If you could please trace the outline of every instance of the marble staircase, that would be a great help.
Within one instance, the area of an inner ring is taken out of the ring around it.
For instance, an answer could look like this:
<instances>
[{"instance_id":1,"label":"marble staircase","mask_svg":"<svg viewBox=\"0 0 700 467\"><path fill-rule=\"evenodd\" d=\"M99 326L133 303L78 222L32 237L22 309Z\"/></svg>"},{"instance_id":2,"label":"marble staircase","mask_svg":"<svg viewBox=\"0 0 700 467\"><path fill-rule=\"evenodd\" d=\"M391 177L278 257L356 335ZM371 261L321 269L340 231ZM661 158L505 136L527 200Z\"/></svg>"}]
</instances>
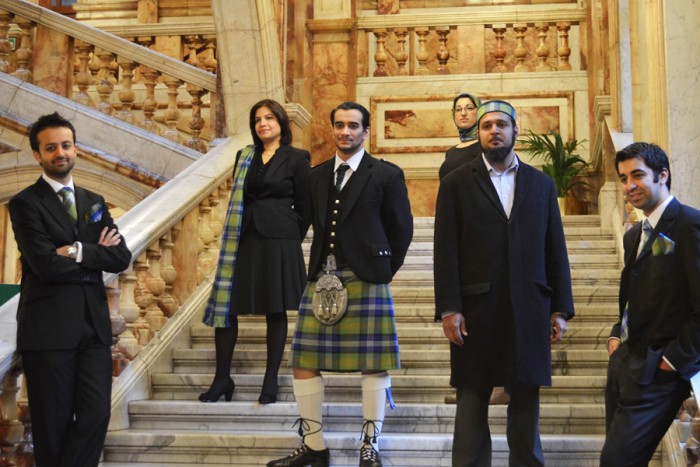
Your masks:
<instances>
[{"instance_id":1,"label":"marble staircase","mask_svg":"<svg viewBox=\"0 0 700 467\"><path fill-rule=\"evenodd\" d=\"M129 404L130 429L108 433L104 466L222 465L259 466L298 447L300 440L292 426L298 415L292 393L291 372L283 362L278 403L266 406L257 405L265 365L265 320L249 316L242 319L232 372L237 387L231 403L201 404L196 396L208 388L214 369L213 330L200 324L190 328L191 346L172 351L173 372L152 374L151 382L152 399ZM604 430L603 394L607 359L605 344L610 326L617 314L618 259L612 235L601 231L599 217L592 216L566 216L564 222L570 256L577 317L571 321L564 341L552 347L554 385L541 391L541 430L547 466L578 467L597 466ZM454 406L444 404L443 399L449 392L449 351L439 323L433 323L432 252L433 218L418 218L414 238L406 263L392 283L401 349L402 369L391 373L396 410L388 410L380 445L385 466L450 466ZM359 433L361 425L360 375L327 373L324 420L333 466L349 466L358 464ZM489 413L493 440L494 465L507 465L508 448L505 438L506 406L492 406ZM290 339L296 314L290 313Z\"/></svg>"}]
</instances>

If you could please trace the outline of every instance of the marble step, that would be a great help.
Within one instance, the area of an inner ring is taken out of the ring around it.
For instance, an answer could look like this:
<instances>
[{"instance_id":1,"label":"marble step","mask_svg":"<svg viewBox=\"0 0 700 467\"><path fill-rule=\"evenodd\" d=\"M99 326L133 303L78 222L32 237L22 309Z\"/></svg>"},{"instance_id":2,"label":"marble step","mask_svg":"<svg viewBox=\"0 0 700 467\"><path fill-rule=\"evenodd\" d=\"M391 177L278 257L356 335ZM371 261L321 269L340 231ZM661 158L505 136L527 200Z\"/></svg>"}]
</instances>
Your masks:
<instances>
[{"instance_id":1,"label":"marble step","mask_svg":"<svg viewBox=\"0 0 700 467\"><path fill-rule=\"evenodd\" d=\"M617 303L619 292L619 287L612 285L593 286L584 285L573 287L574 303ZM433 287L423 286L403 286L399 284L391 284L391 291L394 302L398 304L411 303L434 303L434 291Z\"/></svg>"},{"instance_id":2,"label":"marble step","mask_svg":"<svg viewBox=\"0 0 700 467\"><path fill-rule=\"evenodd\" d=\"M600 216L595 214L589 214L587 215L566 215L562 216L563 225L566 227L585 226L600 226ZM414 226L430 227L434 226L434 216L422 216L420 217L414 217Z\"/></svg>"},{"instance_id":3,"label":"marble step","mask_svg":"<svg viewBox=\"0 0 700 467\"><path fill-rule=\"evenodd\" d=\"M552 387L543 387L541 391L541 402L555 404L604 404L605 377L603 372L598 375L575 376L567 375L554 375ZM392 390L396 404L413 403L430 403L443 404L445 395L450 393L448 369L441 375L412 375L405 369L392 371ZM159 400L183 400L196 401L199 394L208 390L213 378L213 373L205 374L153 373L151 380L152 398ZM325 399L326 403L345 402L357 402L359 396L361 376L355 373L344 374L325 372L324 383L326 387ZM259 396L263 375L259 374L232 374L236 385L234 401L256 401ZM283 366L280 371L278 401L293 401L291 370Z\"/></svg>"},{"instance_id":4,"label":"marble step","mask_svg":"<svg viewBox=\"0 0 700 467\"><path fill-rule=\"evenodd\" d=\"M603 344L597 349L578 350L578 346L572 346L575 350L563 348L558 350L552 350L552 369L555 374L572 375L596 375L606 372L608 357ZM406 374L417 375L441 375L449 373L449 348L445 342L434 349L427 345L422 349L401 348L401 366ZM213 346L206 349L173 349L173 372L180 374L202 374L213 373L215 366L215 352ZM266 351L264 345L243 345L236 348L232 365L232 372L247 374L263 374L266 362ZM283 367L287 367L290 351L286 349L282 362Z\"/></svg>"},{"instance_id":5,"label":"marble step","mask_svg":"<svg viewBox=\"0 0 700 467\"><path fill-rule=\"evenodd\" d=\"M214 466L225 464L239 467L260 466L272 459L284 457L300 445L300 438L290 430L257 434L223 432L213 437L196 431L178 430L131 430L109 432L104 453L105 458L104 467L127 466L137 462L142 466L150 466L195 465ZM378 439L384 466L419 467L442 467L451 465L452 434L392 433L387 431ZM595 435L542 435L542 442L546 464L559 467L593 467L598 465L598 458L603 442L603 434ZM359 436L347 433L327 432L324 437L331 452L331 467L357 466L359 456ZM493 434L492 439L494 467L508 466L508 448L505 435ZM651 467L656 467L661 464L654 462Z\"/></svg>"},{"instance_id":6,"label":"marble step","mask_svg":"<svg viewBox=\"0 0 700 467\"><path fill-rule=\"evenodd\" d=\"M582 285L618 285L620 278L620 271L615 268L609 267L593 267L572 267L571 271L572 283L573 286ZM401 268L396 274L391 283L391 287L404 285L432 287L434 286L432 266L430 268L420 269L411 269Z\"/></svg>"},{"instance_id":7,"label":"marble step","mask_svg":"<svg viewBox=\"0 0 700 467\"><path fill-rule=\"evenodd\" d=\"M292 402L280 402L268 405L261 405L256 402L222 402L204 404L198 401L136 401L129 405L130 428L140 430L162 430L166 429L195 431L238 432L244 433L282 431L290 428L299 416L296 404ZM439 404L398 404L394 410L387 409L383 431L393 433L450 433L454 428L455 405ZM542 434L604 434L604 404L581 404L574 407L561 404L542 404L540 408L540 428ZM362 418L362 406L359 397L357 402L325 404L323 410L324 429L333 432L358 432ZM489 409L489 425L492 433L502 434L506 432L506 405L491 405Z\"/></svg>"}]
</instances>

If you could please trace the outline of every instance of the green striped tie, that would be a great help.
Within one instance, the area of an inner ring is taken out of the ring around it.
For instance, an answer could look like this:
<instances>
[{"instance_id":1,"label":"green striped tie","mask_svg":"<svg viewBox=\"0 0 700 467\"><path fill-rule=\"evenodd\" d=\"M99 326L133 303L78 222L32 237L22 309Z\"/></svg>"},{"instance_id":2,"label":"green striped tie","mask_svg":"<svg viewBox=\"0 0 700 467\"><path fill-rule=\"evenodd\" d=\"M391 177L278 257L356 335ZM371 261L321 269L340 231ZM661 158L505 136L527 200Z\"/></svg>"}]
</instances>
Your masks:
<instances>
[{"instance_id":1,"label":"green striped tie","mask_svg":"<svg viewBox=\"0 0 700 467\"><path fill-rule=\"evenodd\" d=\"M62 198L63 204L74 223L77 221L77 213L73 191L70 187L64 187L58 191L59 196Z\"/></svg>"}]
</instances>

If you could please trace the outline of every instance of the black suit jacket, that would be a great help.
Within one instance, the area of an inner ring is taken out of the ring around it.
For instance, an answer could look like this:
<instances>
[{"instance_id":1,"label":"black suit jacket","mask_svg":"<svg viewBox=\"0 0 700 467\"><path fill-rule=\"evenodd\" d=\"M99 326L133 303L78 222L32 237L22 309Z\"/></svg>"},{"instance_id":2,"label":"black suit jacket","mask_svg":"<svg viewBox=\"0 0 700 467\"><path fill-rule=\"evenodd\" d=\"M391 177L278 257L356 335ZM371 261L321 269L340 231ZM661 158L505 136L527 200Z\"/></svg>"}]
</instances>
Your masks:
<instances>
[{"instance_id":1,"label":"black suit jacket","mask_svg":"<svg viewBox=\"0 0 700 467\"><path fill-rule=\"evenodd\" d=\"M625 265L621 275L619 302L621 320L625 305L629 302L628 326L629 338L626 342L629 347L630 375L641 384L647 384L651 382L662 357L666 358L686 381L700 370L700 212L673 199L665 209L648 242L637 257L638 247L642 232L642 222L632 227L624 236ZM658 255L653 254L651 246L661 234L675 243L672 251L668 249ZM620 321L613 326L611 337L620 337Z\"/></svg>"},{"instance_id":2,"label":"black suit jacket","mask_svg":"<svg viewBox=\"0 0 700 467\"><path fill-rule=\"evenodd\" d=\"M389 283L404 261L413 233L413 220L404 177L402 170L393 164L372 157L369 153L365 153L355 173L344 188L348 194L341 207L339 223L336 231L341 240L346 258L353 272L362 280L374 283ZM329 227L326 217L328 210L329 194L334 178L334 158L313 168L308 176L312 203L314 236L311 251L309 267L309 278L314 279L322 267L324 238Z\"/></svg>"},{"instance_id":3,"label":"black suit jacket","mask_svg":"<svg viewBox=\"0 0 700 467\"><path fill-rule=\"evenodd\" d=\"M569 319L574 313L568 257L554 183L546 175L521 161L517 172L513 206L509 219L506 215L482 158L478 158L448 173L440 184L436 210L434 248L434 265L436 320L441 319L442 312L455 311L464 314L468 334L462 347L451 345L451 385L456 386L487 384L502 385L516 382L534 385L551 385L550 315L555 312L564 313Z\"/></svg>"},{"instance_id":4,"label":"black suit jacket","mask_svg":"<svg viewBox=\"0 0 700 467\"><path fill-rule=\"evenodd\" d=\"M107 247L97 245L101 230L105 227L115 227L107 206L102 196L76 186L75 194L78 219L75 226L58 196L47 182L40 178L35 184L28 187L11 199L9 209L14 232L21 256L22 274L18 312L17 350L44 350L77 348L81 335L84 321L88 315L101 341L105 344L111 344L111 326L105 287L102 278L103 271L118 273L127 268L131 259L131 254L123 238L119 245ZM83 261L79 263L70 258L57 255L56 248L76 242L82 242ZM88 214L99 208L102 212L101 220L94 222L87 220Z\"/></svg>"},{"instance_id":5,"label":"black suit jacket","mask_svg":"<svg viewBox=\"0 0 700 467\"><path fill-rule=\"evenodd\" d=\"M243 233L253 221L258 232L265 237L270 238L303 239L310 224L311 212L308 188L308 175L310 168L310 154L306 151L286 145L282 145L270 161L261 191L252 195L247 191L244 206L242 224ZM247 187L250 176L245 181ZM241 155L239 150L237 158Z\"/></svg>"}]
</instances>

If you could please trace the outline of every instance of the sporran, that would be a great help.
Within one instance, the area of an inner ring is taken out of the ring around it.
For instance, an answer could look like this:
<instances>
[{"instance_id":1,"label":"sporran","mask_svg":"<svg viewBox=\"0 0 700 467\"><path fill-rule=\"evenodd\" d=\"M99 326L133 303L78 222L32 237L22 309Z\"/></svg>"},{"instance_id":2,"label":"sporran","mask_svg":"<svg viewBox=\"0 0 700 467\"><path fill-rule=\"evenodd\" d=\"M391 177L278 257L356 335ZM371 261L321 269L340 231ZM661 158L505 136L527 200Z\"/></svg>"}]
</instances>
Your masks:
<instances>
[{"instance_id":1,"label":"sporran","mask_svg":"<svg viewBox=\"0 0 700 467\"><path fill-rule=\"evenodd\" d=\"M315 318L321 323L325 325L333 325L340 321L346 313L348 301L348 294L342 282L333 272L336 270L335 258L331 253L326 261L325 273L317 281L312 303L313 311Z\"/></svg>"}]
</instances>

